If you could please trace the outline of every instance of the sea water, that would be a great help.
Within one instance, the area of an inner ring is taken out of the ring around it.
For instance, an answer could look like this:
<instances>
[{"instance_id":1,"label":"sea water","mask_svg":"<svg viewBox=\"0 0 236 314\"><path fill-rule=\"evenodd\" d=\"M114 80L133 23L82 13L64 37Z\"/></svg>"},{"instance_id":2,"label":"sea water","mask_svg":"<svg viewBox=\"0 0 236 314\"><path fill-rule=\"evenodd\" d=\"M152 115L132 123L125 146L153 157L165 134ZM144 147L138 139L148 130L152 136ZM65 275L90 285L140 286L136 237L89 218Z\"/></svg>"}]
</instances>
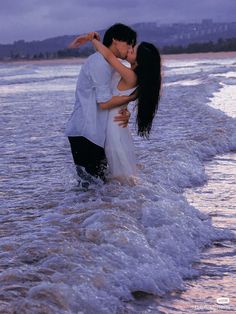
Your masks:
<instances>
[{"instance_id":1,"label":"sea water","mask_svg":"<svg viewBox=\"0 0 236 314\"><path fill-rule=\"evenodd\" d=\"M218 170L208 170L222 159L225 164L216 180L221 186L227 182L227 166L232 165L230 184L235 187L234 166L234 157L220 157L236 151L235 88L235 55L225 53L199 56L163 58L163 83L161 100L150 139L146 140L137 136L135 126L135 108L131 105L132 118L130 124L139 165L139 176L136 186L122 185L117 182L93 185L86 191L79 189L68 142L64 134L65 125L73 109L76 80L81 67L79 63L67 61L44 63L13 63L0 65L0 105L1 111L0 184L1 206L0 215L0 313L160 313L191 313L208 310L212 303L205 303L205 307L196 302L196 295L192 293L182 301L184 293L191 291L189 282L201 282L203 271L207 278L203 285L217 288L218 282L212 283L210 274L218 276L221 269L213 266L220 247L224 273L230 274L234 269L229 267L235 235L233 221L235 198L227 198L228 208L215 209L219 195L209 198L219 185L207 192L200 189L208 185ZM218 224L217 217L227 217L223 222ZM216 293L215 298L229 296ZM154 302L145 296L156 297ZM212 306L216 310L223 310Z\"/></svg>"}]
</instances>

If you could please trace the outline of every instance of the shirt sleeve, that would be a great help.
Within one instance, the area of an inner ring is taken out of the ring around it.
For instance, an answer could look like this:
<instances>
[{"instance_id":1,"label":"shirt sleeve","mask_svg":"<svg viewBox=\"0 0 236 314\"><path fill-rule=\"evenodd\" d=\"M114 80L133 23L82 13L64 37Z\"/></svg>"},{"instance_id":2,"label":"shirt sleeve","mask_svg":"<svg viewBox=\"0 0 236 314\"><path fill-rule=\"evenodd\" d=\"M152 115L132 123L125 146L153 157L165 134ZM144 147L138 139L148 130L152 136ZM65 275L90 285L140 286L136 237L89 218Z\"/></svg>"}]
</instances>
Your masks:
<instances>
[{"instance_id":1,"label":"shirt sleeve","mask_svg":"<svg viewBox=\"0 0 236 314\"><path fill-rule=\"evenodd\" d=\"M102 56L96 59L96 64L95 62L91 64L90 74L95 88L96 97L96 101L99 103L105 102L111 99L112 97L111 83L112 77L112 71L111 67L105 60Z\"/></svg>"}]
</instances>

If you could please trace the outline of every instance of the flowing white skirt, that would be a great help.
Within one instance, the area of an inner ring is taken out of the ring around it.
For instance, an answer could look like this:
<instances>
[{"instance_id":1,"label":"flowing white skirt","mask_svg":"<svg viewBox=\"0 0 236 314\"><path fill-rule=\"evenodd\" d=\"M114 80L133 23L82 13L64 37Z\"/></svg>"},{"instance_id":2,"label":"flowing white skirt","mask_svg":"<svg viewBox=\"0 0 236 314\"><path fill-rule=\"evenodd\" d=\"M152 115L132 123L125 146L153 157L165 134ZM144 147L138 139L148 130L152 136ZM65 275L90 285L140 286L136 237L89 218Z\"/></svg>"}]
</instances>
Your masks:
<instances>
[{"instance_id":1,"label":"flowing white skirt","mask_svg":"<svg viewBox=\"0 0 236 314\"><path fill-rule=\"evenodd\" d=\"M122 178L135 176L137 175L136 160L133 141L130 131L128 127L124 128L119 126L118 123L113 121L114 116L117 115L121 107L117 108L109 109L107 128L105 147L105 151L109 168L109 171L112 178Z\"/></svg>"}]
</instances>

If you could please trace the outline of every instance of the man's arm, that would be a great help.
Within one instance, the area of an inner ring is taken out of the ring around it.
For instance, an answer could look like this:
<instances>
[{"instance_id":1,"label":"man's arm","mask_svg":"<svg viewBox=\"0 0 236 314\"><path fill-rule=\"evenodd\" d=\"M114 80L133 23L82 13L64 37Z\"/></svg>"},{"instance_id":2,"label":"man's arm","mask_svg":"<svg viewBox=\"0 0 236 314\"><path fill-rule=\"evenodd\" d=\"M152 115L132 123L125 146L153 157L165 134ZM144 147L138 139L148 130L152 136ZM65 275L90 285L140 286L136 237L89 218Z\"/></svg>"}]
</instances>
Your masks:
<instances>
[{"instance_id":1,"label":"man's arm","mask_svg":"<svg viewBox=\"0 0 236 314\"><path fill-rule=\"evenodd\" d=\"M100 103L99 105L101 109L107 109L119 106L127 103L127 105L130 101L134 101L137 99L138 93L136 89L131 95L127 96L113 96L112 99L104 103ZM123 127L127 127L131 115L127 108L121 108L119 112L114 118L113 122L118 122L119 126ZM126 101L124 104L123 101Z\"/></svg>"},{"instance_id":2,"label":"man's arm","mask_svg":"<svg viewBox=\"0 0 236 314\"><path fill-rule=\"evenodd\" d=\"M96 59L96 63L90 64L91 68L91 76L95 89L96 96L96 100L98 105L102 110L106 110L111 108L118 107L122 105L127 104L131 101L134 101L137 97L137 93L133 93L128 96L123 95L121 96L112 96L111 81L113 72L111 71L111 67L100 54L100 58ZM120 125L126 127L128 123L130 115L126 111L118 116Z\"/></svg>"},{"instance_id":3,"label":"man's arm","mask_svg":"<svg viewBox=\"0 0 236 314\"><path fill-rule=\"evenodd\" d=\"M109 101L105 102L101 102L99 103L99 107L104 110L105 109L109 109L121 106L121 105L128 104L130 102L135 100L136 98L135 94L132 94L128 96L123 95L121 96L113 96Z\"/></svg>"}]
</instances>

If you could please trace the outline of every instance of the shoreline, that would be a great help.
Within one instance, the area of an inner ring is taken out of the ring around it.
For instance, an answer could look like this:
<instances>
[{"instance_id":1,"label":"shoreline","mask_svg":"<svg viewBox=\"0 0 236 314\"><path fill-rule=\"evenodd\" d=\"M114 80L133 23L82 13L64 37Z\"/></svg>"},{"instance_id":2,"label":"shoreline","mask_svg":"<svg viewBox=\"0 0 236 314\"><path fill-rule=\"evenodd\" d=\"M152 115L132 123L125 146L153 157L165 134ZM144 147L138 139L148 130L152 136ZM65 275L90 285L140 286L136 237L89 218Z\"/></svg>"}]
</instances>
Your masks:
<instances>
[{"instance_id":1,"label":"shoreline","mask_svg":"<svg viewBox=\"0 0 236 314\"><path fill-rule=\"evenodd\" d=\"M5 60L7 61L0 60L0 65L3 64L49 64L49 65L65 63L68 64L83 64L87 58L87 57L80 57L76 58L60 58L50 59L32 60Z\"/></svg>"},{"instance_id":2,"label":"shoreline","mask_svg":"<svg viewBox=\"0 0 236 314\"><path fill-rule=\"evenodd\" d=\"M236 51L229 51L223 52L207 52L191 53L173 54L169 54L167 55L163 54L162 57L167 60L171 60L192 59L213 59L231 58L235 57L236 59Z\"/></svg>"},{"instance_id":3,"label":"shoreline","mask_svg":"<svg viewBox=\"0 0 236 314\"><path fill-rule=\"evenodd\" d=\"M215 58L219 59L226 58L232 58L232 57L236 58L236 51L228 51L224 52L208 52L192 53L170 54L163 54L161 55L164 61L165 60L172 60L193 59L210 59ZM0 60L0 65L3 64L46 64L50 65L57 64L83 64L87 58L87 57L77 57L73 58L50 59L34 60Z\"/></svg>"}]
</instances>

